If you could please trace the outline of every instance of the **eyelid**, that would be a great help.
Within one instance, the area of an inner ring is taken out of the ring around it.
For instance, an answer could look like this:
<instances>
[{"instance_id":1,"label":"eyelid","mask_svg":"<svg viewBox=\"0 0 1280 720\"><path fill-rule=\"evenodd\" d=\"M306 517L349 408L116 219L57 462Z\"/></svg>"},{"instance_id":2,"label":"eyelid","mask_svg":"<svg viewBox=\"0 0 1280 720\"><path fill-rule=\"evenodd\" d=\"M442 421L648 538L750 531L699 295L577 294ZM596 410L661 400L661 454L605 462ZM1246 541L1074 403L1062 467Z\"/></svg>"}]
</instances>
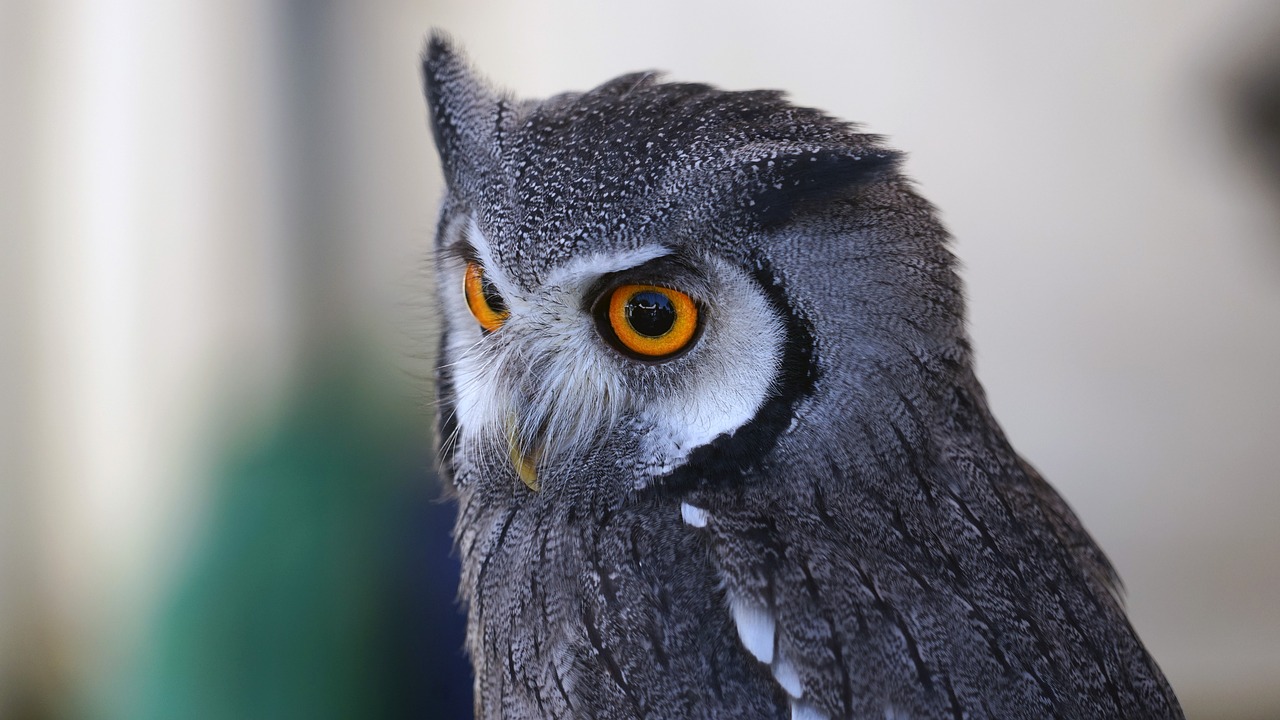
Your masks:
<instances>
[{"instance_id":1,"label":"eyelid","mask_svg":"<svg viewBox=\"0 0 1280 720\"><path fill-rule=\"evenodd\" d=\"M677 254L668 254L626 269L602 275L592 282L583 296L582 311L592 313L599 302L616 288L628 284L657 286L685 294L699 304L712 295L710 279L690 261Z\"/></svg>"},{"instance_id":2,"label":"eyelid","mask_svg":"<svg viewBox=\"0 0 1280 720\"><path fill-rule=\"evenodd\" d=\"M478 252L471 242L464 238L440 247L436 251L439 258L455 261L468 262L480 262L480 260Z\"/></svg>"}]
</instances>

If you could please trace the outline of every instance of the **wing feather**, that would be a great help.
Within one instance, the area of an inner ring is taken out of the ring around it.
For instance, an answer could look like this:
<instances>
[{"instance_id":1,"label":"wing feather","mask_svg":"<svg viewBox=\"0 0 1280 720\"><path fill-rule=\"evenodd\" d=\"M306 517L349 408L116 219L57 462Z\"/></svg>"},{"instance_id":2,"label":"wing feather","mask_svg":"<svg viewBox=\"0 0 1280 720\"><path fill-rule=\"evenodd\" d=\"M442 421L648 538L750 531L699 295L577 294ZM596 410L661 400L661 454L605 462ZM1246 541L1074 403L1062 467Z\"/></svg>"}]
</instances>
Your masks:
<instances>
[{"instance_id":1,"label":"wing feather","mask_svg":"<svg viewBox=\"0 0 1280 720\"><path fill-rule=\"evenodd\" d=\"M700 488L681 509L686 524L705 538L743 647L769 668L776 683L791 698L793 717L1031 718L1056 717L1181 717L1174 698L1111 595L1113 573L1065 504L1011 452L944 449L927 461L917 456L907 463L905 446L841 476L829 458L789 459L734 487Z\"/></svg>"}]
</instances>

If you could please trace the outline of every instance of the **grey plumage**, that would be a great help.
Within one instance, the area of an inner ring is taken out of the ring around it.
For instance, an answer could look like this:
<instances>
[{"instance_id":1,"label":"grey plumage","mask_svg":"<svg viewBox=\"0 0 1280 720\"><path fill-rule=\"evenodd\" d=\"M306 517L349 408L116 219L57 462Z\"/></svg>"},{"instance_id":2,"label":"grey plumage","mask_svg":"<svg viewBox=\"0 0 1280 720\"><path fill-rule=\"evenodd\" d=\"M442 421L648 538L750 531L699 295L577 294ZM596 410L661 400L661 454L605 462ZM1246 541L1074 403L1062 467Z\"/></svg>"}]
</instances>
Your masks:
<instances>
[{"instance_id":1,"label":"grey plumage","mask_svg":"<svg viewBox=\"0 0 1280 720\"><path fill-rule=\"evenodd\" d=\"M478 717L711 718L1177 718L1178 701L1125 618L1113 569L1061 498L1012 450L989 411L973 370L964 324L964 302L943 226L898 170L898 157L876 137L770 92L724 92L705 85L667 83L650 73L623 76L590 91L528 102L494 92L474 75L444 37L435 35L423 58L430 117L448 186L439 225L437 266L444 323L438 379L442 467L460 503L456 529ZM698 306L698 332L679 352L656 361L620 353L599 300L621 283L651 284L686 292ZM485 331L469 311L462 277L473 265L501 320Z\"/></svg>"}]
</instances>

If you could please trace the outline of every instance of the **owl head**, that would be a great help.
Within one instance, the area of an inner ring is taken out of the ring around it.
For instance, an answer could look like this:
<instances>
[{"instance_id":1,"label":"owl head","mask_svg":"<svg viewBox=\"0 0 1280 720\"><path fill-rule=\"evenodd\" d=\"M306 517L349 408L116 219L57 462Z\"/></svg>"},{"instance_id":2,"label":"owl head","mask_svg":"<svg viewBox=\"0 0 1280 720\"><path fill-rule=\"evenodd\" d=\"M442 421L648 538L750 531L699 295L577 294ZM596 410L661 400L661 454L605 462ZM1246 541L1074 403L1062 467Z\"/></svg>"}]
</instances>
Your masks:
<instances>
[{"instance_id":1,"label":"owl head","mask_svg":"<svg viewBox=\"0 0 1280 720\"><path fill-rule=\"evenodd\" d=\"M423 56L431 125L448 185L438 226L436 267L443 322L438 379L442 465L457 486L556 502L586 497L612 504L654 485L697 483L704 477L744 471L783 447L811 454L878 424L892 411L946 405L947 390L968 367L960 291L942 228L898 173L898 156L875 137L812 109L793 106L778 91L727 92L706 85L664 82L654 72L624 75L586 92L525 101L491 89L438 33Z\"/></svg>"}]
</instances>

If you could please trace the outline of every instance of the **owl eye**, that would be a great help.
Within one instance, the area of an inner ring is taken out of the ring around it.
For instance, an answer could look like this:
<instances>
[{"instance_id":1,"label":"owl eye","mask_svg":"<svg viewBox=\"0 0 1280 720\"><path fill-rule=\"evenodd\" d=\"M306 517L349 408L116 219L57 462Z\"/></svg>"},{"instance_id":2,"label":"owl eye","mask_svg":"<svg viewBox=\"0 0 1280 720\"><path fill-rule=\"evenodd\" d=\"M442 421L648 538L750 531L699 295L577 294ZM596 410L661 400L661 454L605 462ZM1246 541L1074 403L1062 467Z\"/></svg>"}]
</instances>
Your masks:
<instances>
[{"instance_id":1,"label":"owl eye","mask_svg":"<svg viewBox=\"0 0 1280 720\"><path fill-rule=\"evenodd\" d=\"M669 288L643 284L623 284L606 294L607 302L598 303L597 323L603 336L621 352L635 358L645 360L664 360L673 357L690 346L698 328L698 309L692 298L683 293Z\"/></svg>"},{"instance_id":2,"label":"owl eye","mask_svg":"<svg viewBox=\"0 0 1280 720\"><path fill-rule=\"evenodd\" d=\"M485 332L493 332L502 326L509 314L505 301L485 273L481 265L474 261L468 261L464 278L464 290L468 306Z\"/></svg>"}]
</instances>

